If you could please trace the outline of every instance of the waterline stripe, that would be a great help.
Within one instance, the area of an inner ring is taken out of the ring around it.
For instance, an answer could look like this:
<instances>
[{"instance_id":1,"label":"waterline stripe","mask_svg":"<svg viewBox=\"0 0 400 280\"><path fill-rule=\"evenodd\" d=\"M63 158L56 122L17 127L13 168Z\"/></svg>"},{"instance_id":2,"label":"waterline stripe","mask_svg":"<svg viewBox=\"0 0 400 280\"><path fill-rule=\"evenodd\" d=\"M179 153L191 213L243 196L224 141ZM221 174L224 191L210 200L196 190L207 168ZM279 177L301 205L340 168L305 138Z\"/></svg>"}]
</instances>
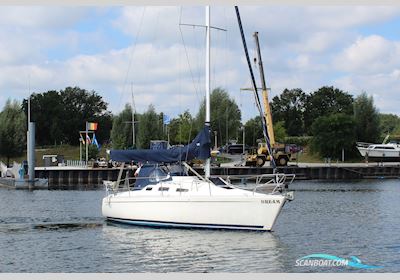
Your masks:
<instances>
[{"instance_id":1,"label":"waterline stripe","mask_svg":"<svg viewBox=\"0 0 400 280\"><path fill-rule=\"evenodd\" d=\"M138 220L119 218L107 217L108 220L124 223L134 224L137 225L154 226L177 227L181 227L204 228L215 228L238 229L244 229L263 230L263 226L255 225L241 225L219 224L198 224L194 223L172 222L155 221L149 220Z\"/></svg>"}]
</instances>

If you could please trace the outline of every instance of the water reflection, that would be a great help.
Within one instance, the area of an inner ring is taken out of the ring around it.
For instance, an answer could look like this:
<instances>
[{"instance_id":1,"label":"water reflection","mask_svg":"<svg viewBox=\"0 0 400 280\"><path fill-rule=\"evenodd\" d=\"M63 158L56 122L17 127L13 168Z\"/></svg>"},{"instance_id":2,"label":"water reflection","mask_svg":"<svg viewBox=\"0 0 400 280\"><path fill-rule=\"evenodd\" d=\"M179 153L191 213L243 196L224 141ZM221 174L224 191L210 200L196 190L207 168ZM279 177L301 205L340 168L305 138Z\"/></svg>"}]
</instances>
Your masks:
<instances>
[{"instance_id":1,"label":"water reflection","mask_svg":"<svg viewBox=\"0 0 400 280\"><path fill-rule=\"evenodd\" d=\"M220 230L176 229L148 228L115 224L109 224L102 229L105 242L102 246L107 246L106 250L110 255L121 254L121 267L131 265L134 271L166 272L173 271L208 272L219 272L228 271L233 272L258 271L262 272L275 271L283 269L282 261L283 257L282 253L283 249L278 238L273 233L257 232Z\"/></svg>"}]
</instances>

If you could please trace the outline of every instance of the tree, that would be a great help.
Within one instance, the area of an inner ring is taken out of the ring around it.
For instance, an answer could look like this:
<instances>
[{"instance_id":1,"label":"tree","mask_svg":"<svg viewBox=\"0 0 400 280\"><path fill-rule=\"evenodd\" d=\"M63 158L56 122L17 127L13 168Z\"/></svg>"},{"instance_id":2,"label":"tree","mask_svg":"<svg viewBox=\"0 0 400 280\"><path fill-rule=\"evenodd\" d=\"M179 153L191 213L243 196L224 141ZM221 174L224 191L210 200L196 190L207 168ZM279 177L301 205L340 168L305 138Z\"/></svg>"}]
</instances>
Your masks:
<instances>
[{"instance_id":1,"label":"tree","mask_svg":"<svg viewBox=\"0 0 400 280\"><path fill-rule=\"evenodd\" d=\"M126 149L133 146L132 136L133 138L132 129L132 123L130 123L132 120L132 109L130 105L126 104L124 110L119 114L113 118L113 123L111 133L111 140L113 149ZM138 125L135 125L135 132L137 136L138 130ZM135 113L135 121L138 119L138 115Z\"/></svg>"},{"instance_id":2,"label":"tree","mask_svg":"<svg viewBox=\"0 0 400 280\"><path fill-rule=\"evenodd\" d=\"M292 90L285 89L280 96L275 96L270 104L271 109L272 117L274 124L280 121L284 121L285 127L288 134L292 136L299 136L305 134L304 127L304 115L306 98L306 94L299 88L295 89L290 89Z\"/></svg>"},{"instance_id":3,"label":"tree","mask_svg":"<svg viewBox=\"0 0 400 280\"><path fill-rule=\"evenodd\" d=\"M305 106L304 118L304 122L305 128L307 133L310 134L312 130L312 124L318 117L325 116L332 114L341 113L348 115L353 116L353 99L351 95L336 88L332 87L326 87L326 86L319 89L313 93L307 96Z\"/></svg>"},{"instance_id":4,"label":"tree","mask_svg":"<svg viewBox=\"0 0 400 280\"><path fill-rule=\"evenodd\" d=\"M168 126L170 137L170 142L173 144L187 144L198 133L198 131L195 125L193 117L191 115L187 109L184 113L179 115L178 118L172 119L169 125Z\"/></svg>"},{"instance_id":5,"label":"tree","mask_svg":"<svg viewBox=\"0 0 400 280\"><path fill-rule=\"evenodd\" d=\"M244 126L245 128L245 144L250 146L254 146L258 145L256 143L257 139L259 139L263 138L263 134L261 118L260 116L256 116L255 118L250 119L246 122Z\"/></svg>"},{"instance_id":6,"label":"tree","mask_svg":"<svg viewBox=\"0 0 400 280\"><path fill-rule=\"evenodd\" d=\"M103 101L102 97L94 91L90 91L76 87L68 87L64 90L60 90L60 94L62 98L62 103L65 108L63 112L65 121L64 124L63 129L66 141L71 144L78 144L78 139L77 134L79 130L85 130L85 121L92 122L97 122L99 129L97 133L98 137L98 141L108 140L110 131L108 129L108 133L100 133L107 126L102 124L106 122L108 126L111 126L111 113L107 109L107 103Z\"/></svg>"},{"instance_id":7,"label":"tree","mask_svg":"<svg viewBox=\"0 0 400 280\"><path fill-rule=\"evenodd\" d=\"M325 116L322 116L316 119L312 126L312 130L313 136L311 144L312 151L319 153L322 157L340 158L342 149L350 151L354 148L355 140L354 121L353 117L343 113L336 113Z\"/></svg>"},{"instance_id":8,"label":"tree","mask_svg":"<svg viewBox=\"0 0 400 280\"><path fill-rule=\"evenodd\" d=\"M97 159L97 158L99 154L99 150L96 145L92 144L91 143L88 147L88 155L89 159Z\"/></svg>"},{"instance_id":9,"label":"tree","mask_svg":"<svg viewBox=\"0 0 400 280\"><path fill-rule=\"evenodd\" d=\"M6 104L3 110L0 114L0 154L7 158L7 164L8 166L11 157L19 156L23 153L26 142L26 120L20 104L16 101L11 102L10 100L7 100Z\"/></svg>"},{"instance_id":10,"label":"tree","mask_svg":"<svg viewBox=\"0 0 400 280\"><path fill-rule=\"evenodd\" d=\"M373 97L371 95L370 97L364 92L356 98L354 102L354 116L356 133L356 137L357 141L376 143L380 137L379 124L379 115L378 111L374 105Z\"/></svg>"},{"instance_id":11,"label":"tree","mask_svg":"<svg viewBox=\"0 0 400 280\"><path fill-rule=\"evenodd\" d=\"M285 124L284 121L280 121L275 123L273 129L274 131L275 141L279 143L284 143L286 137L288 136L285 128Z\"/></svg>"},{"instance_id":12,"label":"tree","mask_svg":"<svg viewBox=\"0 0 400 280\"><path fill-rule=\"evenodd\" d=\"M157 114L153 105L150 104L147 111L141 115L139 117L138 143L138 146L143 149L148 149L150 145L150 140L159 140L163 138L163 114Z\"/></svg>"},{"instance_id":13,"label":"tree","mask_svg":"<svg viewBox=\"0 0 400 280\"><path fill-rule=\"evenodd\" d=\"M394 114L379 114L380 131L381 137L385 137L388 133L393 133L396 131L400 131L400 117Z\"/></svg>"},{"instance_id":14,"label":"tree","mask_svg":"<svg viewBox=\"0 0 400 280\"><path fill-rule=\"evenodd\" d=\"M218 141L220 146L223 143L227 143L230 137L236 136L240 128L241 113L238 106L234 100L230 98L228 93L224 89L220 88L217 88L212 91L210 98L211 114L211 131L218 131L219 138ZM204 126L205 114L205 101L203 101L201 105L198 113L196 117L197 127L200 130Z\"/></svg>"},{"instance_id":15,"label":"tree","mask_svg":"<svg viewBox=\"0 0 400 280\"><path fill-rule=\"evenodd\" d=\"M109 139L112 122L112 115L107 109L107 103L103 101L101 96L94 91L89 91L75 87L68 87L64 90L58 91L53 90L43 93L35 93L31 95L31 121L36 122L37 130L37 141L38 145L50 145L63 142L64 143L78 145L79 137L79 131L85 130L85 121L99 123L96 133L97 138L100 143ZM22 105L26 115L28 102L25 98Z\"/></svg>"},{"instance_id":16,"label":"tree","mask_svg":"<svg viewBox=\"0 0 400 280\"><path fill-rule=\"evenodd\" d=\"M62 98L59 92L53 90L42 93L35 93L30 96L31 110L31 121L36 123L36 141L38 145L49 145L57 143L66 142L65 134L63 128L66 121L64 113L66 109L63 103ZM24 99L22 105L26 117L28 113L28 103L27 99Z\"/></svg>"},{"instance_id":17,"label":"tree","mask_svg":"<svg viewBox=\"0 0 400 280\"><path fill-rule=\"evenodd\" d=\"M261 118L260 116L256 116L255 118L250 119L246 122L244 126L245 128L245 144L251 146L256 146L257 144L257 140L261 139L263 143L264 141L265 143L263 132ZM275 141L278 142L283 143L287 134L284 123L283 121L279 121L274 124L274 129Z\"/></svg>"}]
</instances>

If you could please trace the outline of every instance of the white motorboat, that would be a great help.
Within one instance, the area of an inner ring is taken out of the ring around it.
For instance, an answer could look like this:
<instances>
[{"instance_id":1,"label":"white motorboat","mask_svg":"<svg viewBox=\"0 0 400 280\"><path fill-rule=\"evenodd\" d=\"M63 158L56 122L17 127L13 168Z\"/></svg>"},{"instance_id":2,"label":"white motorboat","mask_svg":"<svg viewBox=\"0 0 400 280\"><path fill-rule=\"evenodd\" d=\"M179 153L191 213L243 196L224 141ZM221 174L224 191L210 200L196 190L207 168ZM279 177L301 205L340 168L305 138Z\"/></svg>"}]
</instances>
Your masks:
<instances>
[{"instance_id":1,"label":"white motorboat","mask_svg":"<svg viewBox=\"0 0 400 280\"><path fill-rule=\"evenodd\" d=\"M390 161L400 161L400 145L396 143L379 144L359 143L361 142L357 143L357 148L362 156L369 160Z\"/></svg>"},{"instance_id":2,"label":"white motorboat","mask_svg":"<svg viewBox=\"0 0 400 280\"><path fill-rule=\"evenodd\" d=\"M211 178L210 173L210 153L211 149L210 132L210 65L209 60L210 44L210 33L209 6L206 10L207 47L206 74L206 115L204 128L189 145L165 150L110 150L110 156L113 161L128 162L132 161L145 163L139 170L132 190L129 185L129 177L122 180L123 166L121 167L117 182L105 182L107 189L107 194L102 203L102 213L105 218L112 221L145 226L183 227L198 228L222 229L259 230L267 231L271 230L284 204L293 198L293 192L286 193L284 180L276 180L273 190L268 194L258 192L256 187L252 190L246 190L238 188L221 178ZM205 177L201 176L184 162L195 158L205 160ZM272 177L285 176L284 174L273 174ZM122 181L126 181L123 188L119 188Z\"/></svg>"}]
</instances>

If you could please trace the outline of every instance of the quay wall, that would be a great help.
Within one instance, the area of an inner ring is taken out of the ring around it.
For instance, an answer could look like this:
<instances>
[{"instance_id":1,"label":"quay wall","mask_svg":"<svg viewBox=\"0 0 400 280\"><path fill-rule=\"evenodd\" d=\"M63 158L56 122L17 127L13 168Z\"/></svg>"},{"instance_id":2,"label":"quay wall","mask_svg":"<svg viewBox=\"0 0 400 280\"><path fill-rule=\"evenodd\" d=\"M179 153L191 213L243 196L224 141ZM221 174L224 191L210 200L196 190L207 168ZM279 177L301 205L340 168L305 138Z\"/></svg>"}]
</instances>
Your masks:
<instances>
[{"instance_id":1,"label":"quay wall","mask_svg":"<svg viewBox=\"0 0 400 280\"><path fill-rule=\"evenodd\" d=\"M345 180L362 179L395 178L400 178L400 166L363 166L308 166L304 167L290 166L278 168L279 172L296 175L296 180ZM103 186L103 180L108 180L113 181L117 180L119 169L115 168L91 168L87 169L47 168L36 168L35 173L35 178L47 178L49 181L49 187L91 187L95 188ZM213 167L211 170L211 175L217 175L222 177L226 177L230 176L235 177L268 174L273 174L272 168L268 167L257 168L253 167ZM129 169L125 169L122 178L125 178L127 173L132 178L135 170ZM202 168L193 168L202 175L204 173Z\"/></svg>"}]
</instances>

